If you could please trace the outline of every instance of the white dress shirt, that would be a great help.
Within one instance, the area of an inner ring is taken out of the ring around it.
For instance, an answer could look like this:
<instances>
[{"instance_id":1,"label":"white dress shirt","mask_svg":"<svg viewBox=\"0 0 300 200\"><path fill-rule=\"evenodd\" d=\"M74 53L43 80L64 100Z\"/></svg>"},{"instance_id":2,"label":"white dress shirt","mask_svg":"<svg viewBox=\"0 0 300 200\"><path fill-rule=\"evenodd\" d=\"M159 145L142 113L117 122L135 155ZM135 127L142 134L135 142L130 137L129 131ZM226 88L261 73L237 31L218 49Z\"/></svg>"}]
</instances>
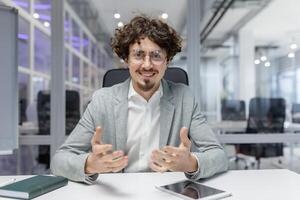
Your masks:
<instances>
[{"instance_id":1,"label":"white dress shirt","mask_svg":"<svg viewBox=\"0 0 300 200\"><path fill-rule=\"evenodd\" d=\"M128 166L123 170L126 172L141 172L150 171L149 165L151 153L154 149L159 149L160 122L160 99L163 94L161 83L159 88L152 96L148 101L146 100L134 90L133 86L131 81L128 94L128 114L127 131L128 135L127 138L125 154L128 155Z\"/></svg>"}]
</instances>

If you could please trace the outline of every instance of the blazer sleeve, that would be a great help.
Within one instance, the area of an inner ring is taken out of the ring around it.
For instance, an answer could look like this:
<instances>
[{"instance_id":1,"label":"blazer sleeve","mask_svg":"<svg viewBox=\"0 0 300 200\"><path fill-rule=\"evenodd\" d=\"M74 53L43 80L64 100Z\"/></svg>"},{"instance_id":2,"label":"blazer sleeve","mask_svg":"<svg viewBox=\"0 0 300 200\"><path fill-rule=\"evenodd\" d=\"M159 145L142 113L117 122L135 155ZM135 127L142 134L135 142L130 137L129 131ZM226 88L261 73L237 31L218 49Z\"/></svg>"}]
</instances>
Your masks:
<instances>
[{"instance_id":1,"label":"blazer sleeve","mask_svg":"<svg viewBox=\"0 0 300 200\"><path fill-rule=\"evenodd\" d=\"M226 171L228 168L228 161L227 156L223 148L217 139L214 133L211 128L207 125L206 120L204 115L200 113L200 110L198 104L193 97L193 104L192 102L193 107L190 127L189 134L190 138L192 141L192 150L193 155L197 158L198 166L198 170L194 173L185 173L186 177L192 179L196 179L205 178L213 175L220 172Z\"/></svg>"},{"instance_id":2,"label":"blazer sleeve","mask_svg":"<svg viewBox=\"0 0 300 200\"><path fill-rule=\"evenodd\" d=\"M84 171L85 163L91 149L91 140L95 130L94 118L99 110L100 109L97 100L98 98L95 92L92 99L82 117L74 129L65 142L56 152L51 162L51 170L53 174L59 176L63 176L71 180L80 182L84 182L90 184L97 179L98 174L87 175Z\"/></svg>"}]
</instances>

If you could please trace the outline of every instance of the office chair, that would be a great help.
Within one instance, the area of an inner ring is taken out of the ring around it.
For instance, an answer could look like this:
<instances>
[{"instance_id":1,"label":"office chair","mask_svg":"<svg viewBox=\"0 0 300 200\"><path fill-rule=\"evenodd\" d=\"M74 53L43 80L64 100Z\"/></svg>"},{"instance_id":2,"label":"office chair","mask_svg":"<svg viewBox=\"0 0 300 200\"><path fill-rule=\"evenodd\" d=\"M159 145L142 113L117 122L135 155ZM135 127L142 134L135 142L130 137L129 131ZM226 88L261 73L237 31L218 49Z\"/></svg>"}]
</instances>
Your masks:
<instances>
[{"instance_id":1,"label":"office chair","mask_svg":"<svg viewBox=\"0 0 300 200\"><path fill-rule=\"evenodd\" d=\"M130 76L128 68L122 68L120 69L112 69L107 71L104 76L103 79L102 87L109 87L122 82L124 81ZM165 79L173 82L187 84L185 85L189 85L188 77L186 72L183 69L174 67L168 67L165 73L164 78Z\"/></svg>"},{"instance_id":2,"label":"office chair","mask_svg":"<svg viewBox=\"0 0 300 200\"><path fill-rule=\"evenodd\" d=\"M298 103L294 103L293 102L291 111L292 117L292 122L295 123L300 123L300 104Z\"/></svg>"},{"instance_id":3,"label":"office chair","mask_svg":"<svg viewBox=\"0 0 300 200\"><path fill-rule=\"evenodd\" d=\"M51 92L43 90L45 91L39 91L38 93L37 104L38 120L39 134L42 135L49 135L50 133L50 93ZM79 94L77 91L71 90L66 90L66 125L65 123L66 129L66 135L69 135L73 129L74 129L80 118L80 99ZM50 147L41 145L38 149L39 149L39 154L37 159L39 163L44 164L45 164L47 169L50 167Z\"/></svg>"},{"instance_id":4,"label":"office chair","mask_svg":"<svg viewBox=\"0 0 300 200\"><path fill-rule=\"evenodd\" d=\"M21 98L19 100L19 125L22 125L23 122L27 121L26 111L27 105L27 99Z\"/></svg>"},{"instance_id":5,"label":"office chair","mask_svg":"<svg viewBox=\"0 0 300 200\"><path fill-rule=\"evenodd\" d=\"M246 120L245 107L245 102L241 100L222 100L221 103L221 117L224 122L224 120L235 121L242 121Z\"/></svg>"},{"instance_id":6,"label":"office chair","mask_svg":"<svg viewBox=\"0 0 300 200\"><path fill-rule=\"evenodd\" d=\"M257 97L250 100L249 109L249 117L248 117L246 133L271 133L269 134L278 133L283 133L284 131L285 112L286 104L284 98L261 98ZM242 154L254 156L257 161L257 168L260 168L260 159L264 157L264 158L271 157L279 157L283 156L283 144L243 144L239 145L239 150ZM279 158L279 164L281 161Z\"/></svg>"},{"instance_id":7,"label":"office chair","mask_svg":"<svg viewBox=\"0 0 300 200\"><path fill-rule=\"evenodd\" d=\"M232 99L230 100L222 100L221 103L221 117L222 121L242 121L246 120L245 106L245 102L241 100L236 100ZM249 164L248 159L244 157L239 155L239 144L235 144L231 145L229 143L228 147L233 147L235 151L235 155L231 156L228 157L229 161L234 161L237 167L240 160L241 161L244 165L245 166L244 169L248 169L249 168ZM236 133L241 133L239 132L233 132ZM228 133L227 131L225 134ZM252 163L251 163L252 165L254 164Z\"/></svg>"},{"instance_id":8,"label":"office chair","mask_svg":"<svg viewBox=\"0 0 300 200\"><path fill-rule=\"evenodd\" d=\"M78 92L74 90L66 90L66 128L66 135L69 135L75 127L80 119L80 99L79 92Z\"/></svg>"}]
</instances>

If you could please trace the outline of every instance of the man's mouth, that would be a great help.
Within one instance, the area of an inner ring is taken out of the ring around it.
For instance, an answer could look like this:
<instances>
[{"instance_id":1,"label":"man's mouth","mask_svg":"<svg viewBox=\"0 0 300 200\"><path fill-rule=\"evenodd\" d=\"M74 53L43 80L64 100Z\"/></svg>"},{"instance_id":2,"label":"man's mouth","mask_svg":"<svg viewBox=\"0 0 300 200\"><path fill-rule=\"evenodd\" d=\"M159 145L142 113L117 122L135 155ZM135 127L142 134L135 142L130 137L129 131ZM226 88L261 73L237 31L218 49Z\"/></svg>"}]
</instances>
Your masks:
<instances>
[{"instance_id":1,"label":"man's mouth","mask_svg":"<svg viewBox=\"0 0 300 200\"><path fill-rule=\"evenodd\" d=\"M155 74L155 72L139 72L139 73L142 77L149 78L153 77Z\"/></svg>"}]
</instances>

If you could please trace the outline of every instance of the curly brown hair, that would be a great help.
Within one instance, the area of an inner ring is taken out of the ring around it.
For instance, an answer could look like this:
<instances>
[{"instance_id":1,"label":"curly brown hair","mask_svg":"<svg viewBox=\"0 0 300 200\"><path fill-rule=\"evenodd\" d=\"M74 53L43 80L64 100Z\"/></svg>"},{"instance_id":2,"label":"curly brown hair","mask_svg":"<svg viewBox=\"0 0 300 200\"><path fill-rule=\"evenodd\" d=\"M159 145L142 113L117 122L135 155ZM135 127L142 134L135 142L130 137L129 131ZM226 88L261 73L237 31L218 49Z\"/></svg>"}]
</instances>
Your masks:
<instances>
[{"instance_id":1,"label":"curly brown hair","mask_svg":"<svg viewBox=\"0 0 300 200\"><path fill-rule=\"evenodd\" d=\"M162 21L158 19L152 19L148 17L144 16L136 16L127 24L121 28L116 28L114 38L111 39L111 45L113 50L118 56L124 60L128 60L129 50L129 46L137 42L139 43L142 38L148 37L151 41L155 43L167 52L167 61L171 61L175 54L181 51L181 45L182 39L172 27Z\"/></svg>"}]
</instances>

